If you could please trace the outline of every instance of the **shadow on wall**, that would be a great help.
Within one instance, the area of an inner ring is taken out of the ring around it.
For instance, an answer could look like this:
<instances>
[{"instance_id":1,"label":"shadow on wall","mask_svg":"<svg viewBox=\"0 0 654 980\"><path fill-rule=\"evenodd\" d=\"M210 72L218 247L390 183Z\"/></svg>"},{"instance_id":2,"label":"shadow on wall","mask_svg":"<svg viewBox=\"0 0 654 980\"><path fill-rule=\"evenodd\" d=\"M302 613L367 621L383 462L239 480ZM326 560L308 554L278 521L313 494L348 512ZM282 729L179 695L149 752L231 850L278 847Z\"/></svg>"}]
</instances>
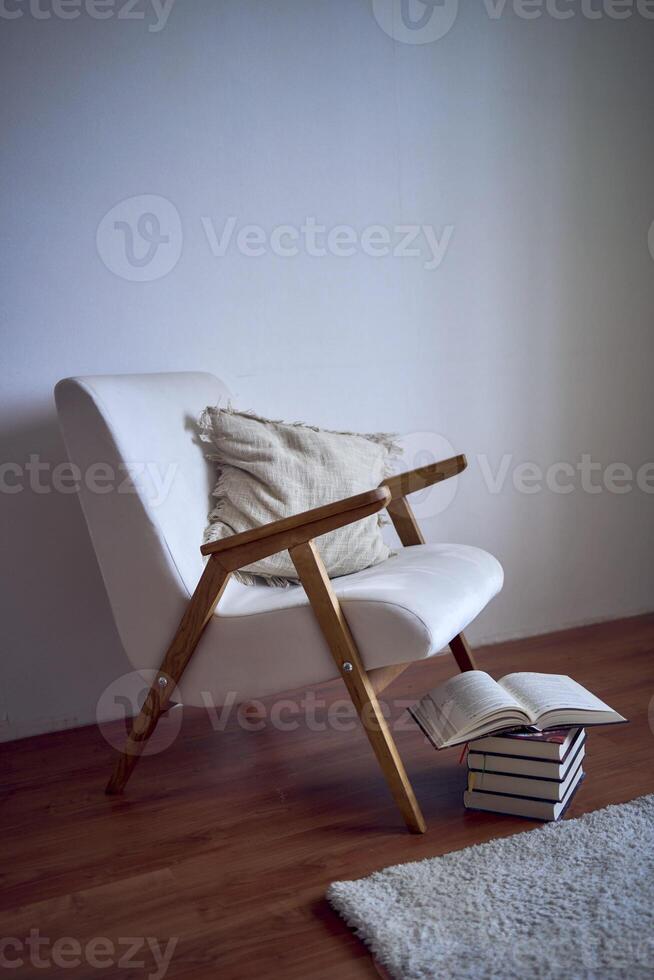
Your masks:
<instances>
[{"instance_id":1,"label":"shadow on wall","mask_svg":"<svg viewBox=\"0 0 654 980\"><path fill-rule=\"evenodd\" d=\"M24 424L0 432L2 466L0 484L4 521L1 551L4 649L0 669L0 741L94 722L96 702L107 684L130 669L115 627L96 559L67 463L67 456L54 409L44 411Z\"/></svg>"}]
</instances>

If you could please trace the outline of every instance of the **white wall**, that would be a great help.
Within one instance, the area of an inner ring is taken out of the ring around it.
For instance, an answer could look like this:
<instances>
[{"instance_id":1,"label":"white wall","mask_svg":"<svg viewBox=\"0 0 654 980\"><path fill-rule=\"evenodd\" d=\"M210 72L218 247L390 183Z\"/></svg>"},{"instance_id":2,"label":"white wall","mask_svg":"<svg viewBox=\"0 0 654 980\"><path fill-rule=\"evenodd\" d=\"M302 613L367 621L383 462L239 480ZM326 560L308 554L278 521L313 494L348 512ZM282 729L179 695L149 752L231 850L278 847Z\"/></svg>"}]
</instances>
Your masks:
<instances>
[{"instance_id":1,"label":"white wall","mask_svg":"<svg viewBox=\"0 0 654 980\"><path fill-rule=\"evenodd\" d=\"M471 541L492 550L506 566L506 589L469 632L474 641L521 635L652 609L652 496L637 488L625 494L569 492L517 493L510 474L520 461L577 463L584 452L603 465L621 460L635 469L652 457L652 314L654 263L646 241L654 213L654 23L637 11L623 21L604 13L592 21L573 3L571 19L523 19L509 6L492 18L481 0L461 9L449 33L430 44L396 42L378 26L369 0L176 1L162 30L144 0L135 9L145 20L120 19L118 0L108 20L37 18L23 0L6 1L16 19L1 18L3 229L7 236L2 317L2 459L22 466L33 453L52 465L65 458L50 391L57 378L72 374L207 368L224 377L244 407L338 427L427 433L409 441L413 449L433 450L439 433L472 461L449 508L424 522L429 539ZM89 722L103 686L127 669L76 497L26 489L0 496L3 517L0 735L5 738ZM440 267L424 269L427 257L246 256L231 247L223 258L212 255L200 219L210 218L219 232L230 214L243 224L300 226L309 215L328 227L421 224L454 230ZM101 218L119 201L142 194L161 195L176 206L183 228L166 247L182 252L170 274L150 282L127 281L105 267L95 246ZM481 453L492 470L510 453L510 473L500 493L488 492ZM437 14L457 11L450 0Z\"/></svg>"}]
</instances>

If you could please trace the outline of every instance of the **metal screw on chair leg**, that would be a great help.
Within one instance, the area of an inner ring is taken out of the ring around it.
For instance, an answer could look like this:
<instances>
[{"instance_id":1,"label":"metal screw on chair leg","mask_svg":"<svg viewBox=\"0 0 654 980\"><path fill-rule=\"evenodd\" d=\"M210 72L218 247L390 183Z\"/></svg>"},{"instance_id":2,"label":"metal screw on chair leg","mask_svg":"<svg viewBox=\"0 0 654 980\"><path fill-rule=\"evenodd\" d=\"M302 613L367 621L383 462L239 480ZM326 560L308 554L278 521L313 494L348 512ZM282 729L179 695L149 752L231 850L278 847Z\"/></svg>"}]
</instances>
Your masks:
<instances>
[{"instance_id":1,"label":"metal screw on chair leg","mask_svg":"<svg viewBox=\"0 0 654 980\"><path fill-rule=\"evenodd\" d=\"M166 678L162 677L159 677L158 682L158 684L162 689L166 687L168 682Z\"/></svg>"},{"instance_id":2,"label":"metal screw on chair leg","mask_svg":"<svg viewBox=\"0 0 654 980\"><path fill-rule=\"evenodd\" d=\"M353 670L353 666L351 662L347 661L345 662L344 662L342 666L344 672L350 672Z\"/></svg>"}]
</instances>

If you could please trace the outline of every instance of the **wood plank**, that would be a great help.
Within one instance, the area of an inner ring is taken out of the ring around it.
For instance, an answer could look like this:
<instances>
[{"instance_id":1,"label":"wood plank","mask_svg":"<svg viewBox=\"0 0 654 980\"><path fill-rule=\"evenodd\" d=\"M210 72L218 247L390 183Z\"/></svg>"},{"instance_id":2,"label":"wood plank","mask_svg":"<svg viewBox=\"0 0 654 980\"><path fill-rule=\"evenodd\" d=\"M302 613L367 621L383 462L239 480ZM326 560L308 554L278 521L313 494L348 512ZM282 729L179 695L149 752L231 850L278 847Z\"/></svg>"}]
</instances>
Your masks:
<instances>
[{"instance_id":1,"label":"wood plank","mask_svg":"<svg viewBox=\"0 0 654 980\"><path fill-rule=\"evenodd\" d=\"M387 506L387 510L403 547L425 544L425 540L419 525L408 502L402 495L393 499Z\"/></svg>"},{"instance_id":2,"label":"wood plank","mask_svg":"<svg viewBox=\"0 0 654 980\"><path fill-rule=\"evenodd\" d=\"M392 476L384 480L381 486L386 487L390 490L393 499L411 494L461 473L467 466L467 461L465 455L461 454L450 458Z\"/></svg>"},{"instance_id":3,"label":"wood plank","mask_svg":"<svg viewBox=\"0 0 654 980\"><path fill-rule=\"evenodd\" d=\"M373 690L377 695L384 691L394 680L411 665L406 663L404 664L398 664L375 668L368 670L367 675Z\"/></svg>"},{"instance_id":4,"label":"wood plank","mask_svg":"<svg viewBox=\"0 0 654 980\"><path fill-rule=\"evenodd\" d=\"M473 670L477 669L473 655L465 635L462 632L451 639L449 646L461 671Z\"/></svg>"},{"instance_id":5,"label":"wood plank","mask_svg":"<svg viewBox=\"0 0 654 980\"><path fill-rule=\"evenodd\" d=\"M391 791L409 829L416 833L424 833L426 826L407 774L367 674L338 599L332 588L314 541L309 541L290 550L290 554L340 674L346 686Z\"/></svg>"},{"instance_id":6,"label":"wood plank","mask_svg":"<svg viewBox=\"0 0 654 980\"><path fill-rule=\"evenodd\" d=\"M106 789L107 794L116 795L122 792L162 714L167 709L172 694L195 650L200 638L213 614L216 606L226 587L230 574L216 558L210 558L206 566L148 693L140 713L134 720L123 751L118 758Z\"/></svg>"},{"instance_id":7,"label":"wood plank","mask_svg":"<svg viewBox=\"0 0 654 980\"><path fill-rule=\"evenodd\" d=\"M225 538L201 546L201 554L206 555L220 555L223 566L231 570L235 570L261 558L275 553L376 513L384 508L390 499L390 491L383 485L378 488L326 505Z\"/></svg>"}]
</instances>

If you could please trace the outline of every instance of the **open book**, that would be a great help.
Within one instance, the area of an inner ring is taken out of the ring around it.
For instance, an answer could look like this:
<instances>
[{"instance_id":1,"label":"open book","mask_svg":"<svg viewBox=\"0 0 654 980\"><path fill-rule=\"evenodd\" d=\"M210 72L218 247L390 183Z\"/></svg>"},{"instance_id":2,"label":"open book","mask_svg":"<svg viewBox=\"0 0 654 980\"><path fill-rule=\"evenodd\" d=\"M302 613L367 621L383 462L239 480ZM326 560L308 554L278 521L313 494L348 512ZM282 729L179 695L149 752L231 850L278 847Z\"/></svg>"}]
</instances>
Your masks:
<instances>
[{"instance_id":1,"label":"open book","mask_svg":"<svg viewBox=\"0 0 654 980\"><path fill-rule=\"evenodd\" d=\"M484 671L474 670L464 672L450 679L427 694L409 711L436 748L442 748L463 743L484 735L518 727L530 726L537 730L570 726L586 726L627 721L623 717L571 678L565 675L526 672L509 674L497 681Z\"/></svg>"}]
</instances>

